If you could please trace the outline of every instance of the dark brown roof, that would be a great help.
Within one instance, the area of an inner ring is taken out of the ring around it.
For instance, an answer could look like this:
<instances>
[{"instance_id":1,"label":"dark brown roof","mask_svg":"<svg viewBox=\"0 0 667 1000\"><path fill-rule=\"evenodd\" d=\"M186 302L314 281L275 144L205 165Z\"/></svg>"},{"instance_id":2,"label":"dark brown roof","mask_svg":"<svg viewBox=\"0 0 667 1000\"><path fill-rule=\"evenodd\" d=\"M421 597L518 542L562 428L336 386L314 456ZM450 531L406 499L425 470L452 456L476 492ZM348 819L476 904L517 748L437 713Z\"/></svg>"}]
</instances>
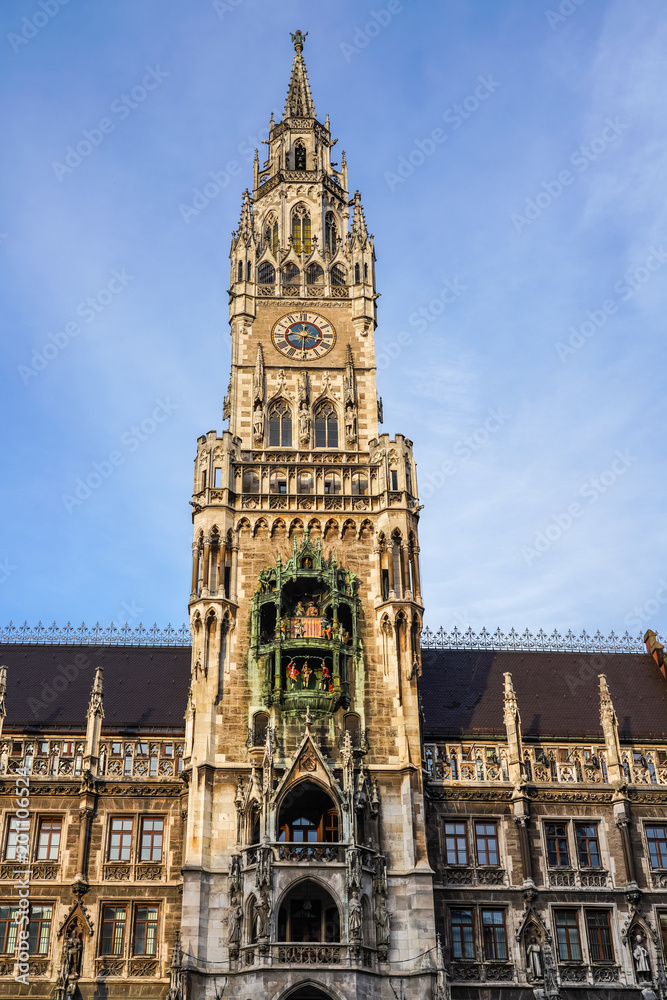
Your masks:
<instances>
[{"instance_id":1,"label":"dark brown roof","mask_svg":"<svg viewBox=\"0 0 667 1000\"><path fill-rule=\"evenodd\" d=\"M104 731L142 727L183 730L190 671L190 647L49 645L1 644L0 662L8 667L6 729L69 727L85 731L87 709L96 666L101 662L104 672Z\"/></svg>"},{"instance_id":2,"label":"dark brown roof","mask_svg":"<svg viewBox=\"0 0 667 1000\"><path fill-rule=\"evenodd\" d=\"M425 737L504 735L503 712L504 672L511 673L521 715L524 737L568 739L588 738L601 740L598 674L605 673L619 723L620 739L634 741L667 739L667 682L649 654L534 652L424 649L422 653L423 671L420 683L423 707Z\"/></svg>"}]
</instances>

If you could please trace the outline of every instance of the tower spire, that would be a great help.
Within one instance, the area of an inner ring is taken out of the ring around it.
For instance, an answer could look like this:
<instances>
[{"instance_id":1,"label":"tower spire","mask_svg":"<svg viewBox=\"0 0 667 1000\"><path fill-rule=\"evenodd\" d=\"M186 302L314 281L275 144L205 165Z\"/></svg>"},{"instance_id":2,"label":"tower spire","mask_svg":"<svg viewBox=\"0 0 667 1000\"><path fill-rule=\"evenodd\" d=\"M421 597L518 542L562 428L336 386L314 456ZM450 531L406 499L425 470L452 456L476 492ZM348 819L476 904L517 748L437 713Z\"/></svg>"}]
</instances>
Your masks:
<instances>
[{"instance_id":1,"label":"tower spire","mask_svg":"<svg viewBox=\"0 0 667 1000\"><path fill-rule=\"evenodd\" d=\"M353 209L352 224L351 233L353 237L357 237L362 244L368 239L368 232L365 221L360 192L356 190L352 201Z\"/></svg>"},{"instance_id":2,"label":"tower spire","mask_svg":"<svg viewBox=\"0 0 667 1000\"><path fill-rule=\"evenodd\" d=\"M241 214L239 224L238 234L241 239L246 241L251 237L253 230L253 223L251 203L252 203L248 189L246 188L243 193Z\"/></svg>"},{"instance_id":3,"label":"tower spire","mask_svg":"<svg viewBox=\"0 0 667 1000\"><path fill-rule=\"evenodd\" d=\"M302 54L303 46L307 31L305 35L298 29L291 37L294 44L295 54L289 86L284 111L284 118L295 117L315 117L315 109L311 94L305 63Z\"/></svg>"}]
</instances>

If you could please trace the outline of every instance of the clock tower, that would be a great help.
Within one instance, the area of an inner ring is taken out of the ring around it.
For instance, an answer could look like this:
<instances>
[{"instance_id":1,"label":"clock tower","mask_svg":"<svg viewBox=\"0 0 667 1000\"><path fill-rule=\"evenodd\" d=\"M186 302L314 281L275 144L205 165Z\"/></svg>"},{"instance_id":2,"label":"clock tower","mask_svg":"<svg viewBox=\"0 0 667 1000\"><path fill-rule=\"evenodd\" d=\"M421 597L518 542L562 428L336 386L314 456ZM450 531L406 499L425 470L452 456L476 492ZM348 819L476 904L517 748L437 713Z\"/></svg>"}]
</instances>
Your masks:
<instances>
[{"instance_id":1,"label":"clock tower","mask_svg":"<svg viewBox=\"0 0 667 1000\"><path fill-rule=\"evenodd\" d=\"M383 410L376 391L375 351L376 301L374 241L367 229L359 193L349 194L345 152L337 158L328 118L317 119L303 55L304 34L293 34L295 53L283 116L271 121L265 160L255 155L252 193L246 189L230 253L231 376L223 412L229 429L199 437L192 504L194 529L190 614L193 642L191 688L186 718L187 823L182 933L184 983L191 997L233 996L282 1000L349 1000L363 995L377 1000L445 998L445 989L434 927L432 872L427 861L417 689L422 605L420 590L416 472L409 439L378 432Z\"/></svg>"}]
</instances>

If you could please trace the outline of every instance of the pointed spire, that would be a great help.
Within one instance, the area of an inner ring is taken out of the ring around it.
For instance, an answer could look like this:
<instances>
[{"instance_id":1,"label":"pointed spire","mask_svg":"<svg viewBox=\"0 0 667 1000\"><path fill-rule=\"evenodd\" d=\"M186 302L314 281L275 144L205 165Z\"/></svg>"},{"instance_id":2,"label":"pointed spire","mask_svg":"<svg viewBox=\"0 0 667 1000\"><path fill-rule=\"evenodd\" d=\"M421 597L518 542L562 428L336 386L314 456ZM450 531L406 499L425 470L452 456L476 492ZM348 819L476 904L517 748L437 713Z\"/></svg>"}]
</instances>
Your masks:
<instances>
[{"instance_id":1,"label":"pointed spire","mask_svg":"<svg viewBox=\"0 0 667 1000\"><path fill-rule=\"evenodd\" d=\"M511 673L504 673L504 723L506 728L508 747L508 760L509 778L515 785L521 782L523 757L521 733L521 719L517 700L512 681Z\"/></svg>"},{"instance_id":2,"label":"pointed spire","mask_svg":"<svg viewBox=\"0 0 667 1000\"><path fill-rule=\"evenodd\" d=\"M104 718L103 698L103 668L100 663L96 669L93 686L91 692L87 715L89 719L95 717L100 718Z\"/></svg>"},{"instance_id":3,"label":"pointed spire","mask_svg":"<svg viewBox=\"0 0 667 1000\"><path fill-rule=\"evenodd\" d=\"M291 35L295 50L295 54L289 86L284 111L284 118L294 117L315 117L315 109L311 94L305 63L302 55L303 45L306 36L298 30L295 34Z\"/></svg>"},{"instance_id":4,"label":"pointed spire","mask_svg":"<svg viewBox=\"0 0 667 1000\"><path fill-rule=\"evenodd\" d=\"M354 366L354 360L350 344L348 342L346 354L345 369L343 381L344 385L344 401L345 405L356 405L356 376Z\"/></svg>"},{"instance_id":5,"label":"pointed spire","mask_svg":"<svg viewBox=\"0 0 667 1000\"><path fill-rule=\"evenodd\" d=\"M253 378L253 404L259 404L263 405L265 400L265 371L262 345L259 342L257 346L256 363Z\"/></svg>"},{"instance_id":6,"label":"pointed spire","mask_svg":"<svg viewBox=\"0 0 667 1000\"><path fill-rule=\"evenodd\" d=\"M600 685L600 721L604 734L607 757L607 771L609 780L612 784L621 783L624 779L620 746L618 734L618 722L605 675L600 673L599 677Z\"/></svg>"},{"instance_id":7,"label":"pointed spire","mask_svg":"<svg viewBox=\"0 0 667 1000\"><path fill-rule=\"evenodd\" d=\"M242 207L241 212L238 233L239 237L244 240L248 240L252 236L253 230L252 201L248 189L245 189L243 193Z\"/></svg>"},{"instance_id":8,"label":"pointed spire","mask_svg":"<svg viewBox=\"0 0 667 1000\"><path fill-rule=\"evenodd\" d=\"M357 237L363 243L368 237L368 232L365 221L360 192L356 190L352 202L353 208L353 212L351 233L353 237Z\"/></svg>"}]
</instances>

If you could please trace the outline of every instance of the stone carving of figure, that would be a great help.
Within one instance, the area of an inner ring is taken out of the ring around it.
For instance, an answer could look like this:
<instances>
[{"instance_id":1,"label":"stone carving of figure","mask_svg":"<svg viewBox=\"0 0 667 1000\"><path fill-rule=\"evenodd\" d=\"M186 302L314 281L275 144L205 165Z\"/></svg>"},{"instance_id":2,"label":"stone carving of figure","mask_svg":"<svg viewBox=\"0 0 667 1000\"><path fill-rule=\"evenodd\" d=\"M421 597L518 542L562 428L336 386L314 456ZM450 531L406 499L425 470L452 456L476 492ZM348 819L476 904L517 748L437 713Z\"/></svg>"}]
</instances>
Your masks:
<instances>
[{"instance_id":1,"label":"stone carving of figure","mask_svg":"<svg viewBox=\"0 0 667 1000\"><path fill-rule=\"evenodd\" d=\"M238 946L240 944L243 913L242 907L238 904L231 907L229 919L229 944Z\"/></svg>"},{"instance_id":2,"label":"stone carving of figure","mask_svg":"<svg viewBox=\"0 0 667 1000\"><path fill-rule=\"evenodd\" d=\"M346 407L345 422L345 431L346 439L353 442L356 438L356 420L354 408L350 406Z\"/></svg>"},{"instance_id":3,"label":"stone carving of figure","mask_svg":"<svg viewBox=\"0 0 667 1000\"><path fill-rule=\"evenodd\" d=\"M642 936L638 933L635 937L635 942L632 952L638 977L642 981L650 979L651 971L648 951L644 945Z\"/></svg>"},{"instance_id":4,"label":"stone carving of figure","mask_svg":"<svg viewBox=\"0 0 667 1000\"><path fill-rule=\"evenodd\" d=\"M362 908L359 899L359 891L355 887L352 891L349 903L349 935L351 941L357 941L361 940L362 934Z\"/></svg>"},{"instance_id":5,"label":"stone carving of figure","mask_svg":"<svg viewBox=\"0 0 667 1000\"><path fill-rule=\"evenodd\" d=\"M270 933L270 924L271 908L265 890L260 891L260 899L254 903L257 939L268 938Z\"/></svg>"},{"instance_id":6,"label":"stone carving of figure","mask_svg":"<svg viewBox=\"0 0 667 1000\"><path fill-rule=\"evenodd\" d=\"M71 928L65 943L65 963L67 978L78 978L80 974L83 945L78 932L78 928L75 923Z\"/></svg>"},{"instance_id":7,"label":"stone carving of figure","mask_svg":"<svg viewBox=\"0 0 667 1000\"><path fill-rule=\"evenodd\" d=\"M535 936L531 936L527 949L528 969L533 980L540 980L544 978L543 959L541 947Z\"/></svg>"},{"instance_id":8,"label":"stone carving of figure","mask_svg":"<svg viewBox=\"0 0 667 1000\"><path fill-rule=\"evenodd\" d=\"M379 896L378 901L376 906L375 917L377 940L378 947L387 948L389 943L391 920L391 915L386 906L386 901L384 896Z\"/></svg>"},{"instance_id":9,"label":"stone carving of figure","mask_svg":"<svg viewBox=\"0 0 667 1000\"><path fill-rule=\"evenodd\" d=\"M264 436L264 415L262 406L259 403L254 410L253 425L253 435L256 443L262 443Z\"/></svg>"},{"instance_id":10,"label":"stone carving of figure","mask_svg":"<svg viewBox=\"0 0 667 1000\"><path fill-rule=\"evenodd\" d=\"M310 440L310 416L305 405L301 407L298 418L299 424L299 435L301 443L307 445Z\"/></svg>"}]
</instances>

